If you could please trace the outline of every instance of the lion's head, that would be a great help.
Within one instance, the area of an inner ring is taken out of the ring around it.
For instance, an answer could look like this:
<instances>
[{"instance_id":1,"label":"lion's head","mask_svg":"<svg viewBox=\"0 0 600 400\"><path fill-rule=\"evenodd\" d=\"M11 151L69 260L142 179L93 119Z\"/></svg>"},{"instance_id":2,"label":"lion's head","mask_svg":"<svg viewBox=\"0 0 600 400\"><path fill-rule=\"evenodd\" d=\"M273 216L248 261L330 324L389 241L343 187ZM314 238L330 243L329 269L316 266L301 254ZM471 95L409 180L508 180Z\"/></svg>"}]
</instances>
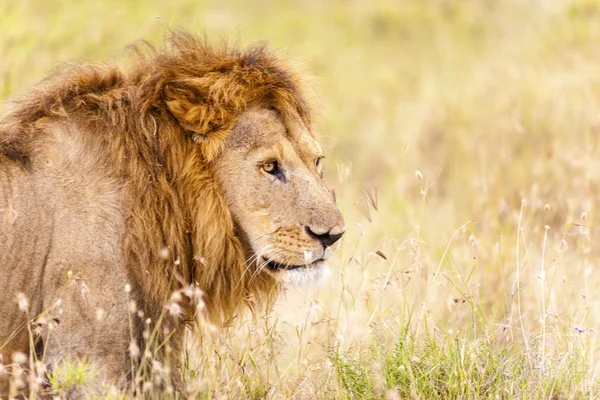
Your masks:
<instances>
[{"instance_id":1,"label":"lion's head","mask_svg":"<svg viewBox=\"0 0 600 400\"><path fill-rule=\"evenodd\" d=\"M223 191L238 232L246 245L248 258L251 264L260 270L271 273L288 281L298 282L314 279L322 272L325 261L330 258L345 229L342 217L334 202L333 196L323 181L323 150L301 118L292 115L285 118L275 110L264 108L251 108L240 115L226 143L222 153L215 161L215 173Z\"/></svg>"}]
</instances>

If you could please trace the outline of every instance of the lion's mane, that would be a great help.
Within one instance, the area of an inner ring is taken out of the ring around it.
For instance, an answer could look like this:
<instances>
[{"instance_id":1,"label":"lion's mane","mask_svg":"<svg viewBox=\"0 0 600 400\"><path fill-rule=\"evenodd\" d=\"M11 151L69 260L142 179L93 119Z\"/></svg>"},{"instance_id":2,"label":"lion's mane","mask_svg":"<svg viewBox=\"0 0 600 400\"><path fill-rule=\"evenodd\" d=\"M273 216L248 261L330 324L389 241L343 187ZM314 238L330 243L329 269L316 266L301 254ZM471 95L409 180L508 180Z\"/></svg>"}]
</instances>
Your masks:
<instances>
[{"instance_id":1,"label":"lion's mane","mask_svg":"<svg viewBox=\"0 0 600 400\"><path fill-rule=\"evenodd\" d=\"M113 65L81 65L68 67L28 95L15 101L13 108L0 122L0 153L27 168L29 160L43 141L37 140L48 132L42 121L67 121L77 126L81 134L101 138L102 150L98 155L106 160L115 176L124 182L125 200L130 211L126 219L126 230L122 249L132 281L142 289L145 309L159 310L172 291L185 284L196 284L206 292L205 301L209 317L215 321L230 318L240 305L272 293L277 284L268 276L254 277L247 269L244 251L234 223L211 170L211 162L222 147L238 115L249 106L258 105L275 108L282 114L298 114L309 125L309 107L302 96L299 78L261 45L241 50L224 45L211 46L207 41L184 32L171 34L163 51L145 43L134 48L131 66L125 71Z\"/></svg>"}]
</instances>

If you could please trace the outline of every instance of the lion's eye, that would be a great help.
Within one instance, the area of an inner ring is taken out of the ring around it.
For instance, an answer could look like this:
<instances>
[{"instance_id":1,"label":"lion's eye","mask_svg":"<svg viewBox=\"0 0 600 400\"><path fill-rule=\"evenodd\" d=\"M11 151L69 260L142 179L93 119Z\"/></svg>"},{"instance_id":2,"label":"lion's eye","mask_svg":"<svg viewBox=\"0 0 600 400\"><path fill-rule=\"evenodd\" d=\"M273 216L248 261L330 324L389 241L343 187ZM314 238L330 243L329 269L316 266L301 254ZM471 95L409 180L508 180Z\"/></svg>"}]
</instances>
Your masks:
<instances>
[{"instance_id":1,"label":"lion's eye","mask_svg":"<svg viewBox=\"0 0 600 400\"><path fill-rule=\"evenodd\" d=\"M316 167L319 168L321 166L323 158L326 158L323 156L321 156L317 158L315 162Z\"/></svg>"},{"instance_id":2,"label":"lion's eye","mask_svg":"<svg viewBox=\"0 0 600 400\"><path fill-rule=\"evenodd\" d=\"M262 167L264 171L268 173L273 175L277 175L279 171L279 169L277 161L269 161L271 162L266 162L262 164Z\"/></svg>"}]
</instances>

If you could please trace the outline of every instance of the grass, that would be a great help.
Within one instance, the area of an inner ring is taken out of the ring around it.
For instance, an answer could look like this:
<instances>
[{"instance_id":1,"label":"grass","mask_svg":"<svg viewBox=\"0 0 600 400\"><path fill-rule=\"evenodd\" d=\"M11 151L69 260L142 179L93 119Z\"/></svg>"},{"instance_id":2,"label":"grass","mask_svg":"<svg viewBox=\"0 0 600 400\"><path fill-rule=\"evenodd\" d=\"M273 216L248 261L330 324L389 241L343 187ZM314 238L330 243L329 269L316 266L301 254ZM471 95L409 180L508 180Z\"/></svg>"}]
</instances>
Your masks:
<instances>
[{"instance_id":1,"label":"grass","mask_svg":"<svg viewBox=\"0 0 600 400\"><path fill-rule=\"evenodd\" d=\"M328 279L315 288L288 289L271 313L248 315L218 334L208 327L189 337L185 373L191 395L198 398L314 398L461 399L484 398L563 399L598 398L598 325L600 321L600 250L597 245L600 187L600 2L589 0L520 1L420 0L329 1L207 1L173 0L155 7L147 2L75 2L53 0L0 3L0 100L26 91L60 61L79 59L121 59L123 46L144 37L158 42L167 27L181 26L215 36L231 36L244 43L265 39L288 54L306 61L321 96L318 129L328 150L327 173L349 228ZM55 379L57 391L67 382L85 383L86 375L75 365Z\"/></svg>"}]
</instances>

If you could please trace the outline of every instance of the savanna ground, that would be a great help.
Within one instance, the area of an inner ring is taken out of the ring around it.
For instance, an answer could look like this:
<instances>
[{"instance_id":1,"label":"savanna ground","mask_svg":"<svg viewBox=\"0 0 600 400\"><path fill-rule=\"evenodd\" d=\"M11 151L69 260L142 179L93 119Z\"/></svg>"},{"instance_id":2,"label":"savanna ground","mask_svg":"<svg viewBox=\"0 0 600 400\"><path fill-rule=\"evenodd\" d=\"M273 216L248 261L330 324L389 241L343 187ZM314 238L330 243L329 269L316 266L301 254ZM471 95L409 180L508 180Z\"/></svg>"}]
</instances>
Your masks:
<instances>
[{"instance_id":1,"label":"savanna ground","mask_svg":"<svg viewBox=\"0 0 600 400\"><path fill-rule=\"evenodd\" d=\"M508 0L240 1L169 0L157 6L151 2L20 1L0 0L0 100L25 92L61 61L83 59L124 59L123 47L143 37L159 43L167 28L180 27L207 32L212 38L231 37L244 43L265 39L288 55L305 60L320 95L321 115L316 125L328 150L327 178L335 190L349 230L331 268L331 275L317 287L287 290L271 313L244 317L216 335L209 326L200 337L190 337L186 374L192 395L201 398L327 398L448 399L495 398L599 398L600 262L598 201L600 193L600 2L588 0ZM86 383L87 373L76 364L54 377L56 393L64 393L72 382Z\"/></svg>"}]
</instances>

